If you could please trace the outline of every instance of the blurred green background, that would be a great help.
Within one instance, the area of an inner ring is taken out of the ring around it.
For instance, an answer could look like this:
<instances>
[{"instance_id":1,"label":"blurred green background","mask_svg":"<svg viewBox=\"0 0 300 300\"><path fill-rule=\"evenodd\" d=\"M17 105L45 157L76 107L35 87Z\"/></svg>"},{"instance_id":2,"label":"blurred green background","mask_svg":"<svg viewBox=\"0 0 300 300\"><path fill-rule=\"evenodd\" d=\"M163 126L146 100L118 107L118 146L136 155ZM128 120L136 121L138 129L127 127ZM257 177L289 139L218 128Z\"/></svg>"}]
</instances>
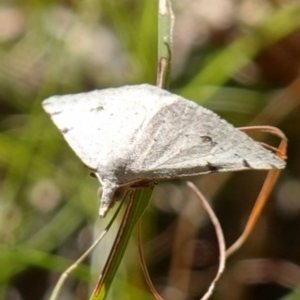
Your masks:
<instances>
[{"instance_id":1,"label":"blurred green background","mask_svg":"<svg viewBox=\"0 0 300 300\"><path fill-rule=\"evenodd\" d=\"M47 299L60 273L90 245L94 236L108 221L98 219L97 181L89 176L89 172L66 144L59 132L41 109L41 101L50 95L73 93L100 88L145 82L155 84L157 57L157 1L141 0L85 0L45 1L0 1L0 253L0 300L28 300ZM175 23L171 90L213 110L236 126L257 125L274 125L282 129L289 139L288 160L287 165L257 226L249 239L239 252L229 259L226 269L212 299L249 300L300 299L297 288L300 284L300 85L300 1L276 0L184 0L174 0ZM144 247L151 276L156 287L166 299L199 299L216 272L218 260L218 250L214 230L198 202L182 182L160 184L156 189L154 198L144 219ZM232 244L241 232L265 177L266 172L242 172L233 174L216 174L199 177L195 181L212 204L223 226L227 245ZM153 299L143 279L137 257L136 243L134 237L110 293L110 299ZM118 224L90 260L80 268L66 284L60 299L87 299L91 288L100 272ZM272 138L263 141L276 145Z\"/></svg>"}]
</instances>

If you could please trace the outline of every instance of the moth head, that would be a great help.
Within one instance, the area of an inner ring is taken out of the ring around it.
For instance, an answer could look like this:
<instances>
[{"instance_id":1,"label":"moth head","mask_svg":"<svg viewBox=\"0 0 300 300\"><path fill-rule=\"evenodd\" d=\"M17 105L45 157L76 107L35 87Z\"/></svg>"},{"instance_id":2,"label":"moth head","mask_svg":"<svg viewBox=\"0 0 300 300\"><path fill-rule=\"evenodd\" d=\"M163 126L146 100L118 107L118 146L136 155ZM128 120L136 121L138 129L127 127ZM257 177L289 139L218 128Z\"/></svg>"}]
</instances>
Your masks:
<instances>
[{"instance_id":1,"label":"moth head","mask_svg":"<svg viewBox=\"0 0 300 300\"><path fill-rule=\"evenodd\" d=\"M108 205L107 205L105 201L103 201L103 187L99 187L98 191L97 193L100 200L100 203L99 214L101 217L105 217L108 211L113 207L116 202L122 201L125 199L128 188L127 186L122 186L118 188L117 188L114 193Z\"/></svg>"},{"instance_id":2,"label":"moth head","mask_svg":"<svg viewBox=\"0 0 300 300\"><path fill-rule=\"evenodd\" d=\"M98 173L92 173L91 175L94 177L98 178L102 186L98 189L98 195L100 199L100 204L99 213L100 217L105 217L110 208L112 208L115 203L115 202L123 200L125 198L128 187L126 186L119 186L115 183L111 181L102 181Z\"/></svg>"}]
</instances>

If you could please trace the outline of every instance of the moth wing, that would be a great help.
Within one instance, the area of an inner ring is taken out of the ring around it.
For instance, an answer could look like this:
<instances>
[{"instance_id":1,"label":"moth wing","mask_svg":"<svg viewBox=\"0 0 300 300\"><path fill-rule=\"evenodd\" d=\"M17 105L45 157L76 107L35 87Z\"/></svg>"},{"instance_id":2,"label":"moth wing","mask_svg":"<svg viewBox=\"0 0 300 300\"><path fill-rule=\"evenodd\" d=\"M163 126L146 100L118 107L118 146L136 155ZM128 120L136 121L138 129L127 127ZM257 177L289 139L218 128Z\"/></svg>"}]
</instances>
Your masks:
<instances>
[{"instance_id":1,"label":"moth wing","mask_svg":"<svg viewBox=\"0 0 300 300\"><path fill-rule=\"evenodd\" d=\"M219 172L244 170L245 169L279 169L284 168L285 162L281 160L273 153L265 148L245 134L237 129L214 113L194 103L183 98L169 93L173 100L170 104L162 108L149 121L137 140L135 153L138 153L137 158L134 162L132 168L137 169L140 174L146 178L160 179L177 178L218 171Z\"/></svg>"},{"instance_id":2,"label":"moth wing","mask_svg":"<svg viewBox=\"0 0 300 300\"><path fill-rule=\"evenodd\" d=\"M58 96L53 96L43 101L42 105L44 109L49 115L68 143L80 159L91 169L98 169L99 165L105 166L111 164L122 163L126 165L135 158L132 148L135 143L137 133L141 131L143 124L148 124L154 111L159 111L165 104L163 94L168 92L149 85L139 85L137 86L126 86L70 95ZM153 88L156 92L153 98Z\"/></svg>"},{"instance_id":3,"label":"moth wing","mask_svg":"<svg viewBox=\"0 0 300 300\"><path fill-rule=\"evenodd\" d=\"M139 110L139 114L135 114L140 108L134 104L134 100L129 103L122 101L122 97L118 97L115 89L109 89L105 90L97 90L92 92L61 96L54 96L47 99L43 102L43 107L63 135L66 140L77 155L88 167L95 170L98 166L100 160L107 160L107 157L111 157L119 146L120 150L123 144L138 127L141 119L143 119L143 110ZM124 112L126 108L126 113L120 113L120 111Z\"/></svg>"}]
</instances>

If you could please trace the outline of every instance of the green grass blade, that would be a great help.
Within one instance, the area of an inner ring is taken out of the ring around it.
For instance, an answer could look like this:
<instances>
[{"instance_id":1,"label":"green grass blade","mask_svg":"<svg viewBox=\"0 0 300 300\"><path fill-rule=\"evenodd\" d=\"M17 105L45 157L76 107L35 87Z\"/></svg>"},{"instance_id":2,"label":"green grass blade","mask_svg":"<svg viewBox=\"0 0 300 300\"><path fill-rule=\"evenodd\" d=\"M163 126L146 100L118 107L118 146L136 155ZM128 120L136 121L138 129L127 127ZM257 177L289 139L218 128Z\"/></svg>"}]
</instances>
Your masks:
<instances>
[{"instance_id":1,"label":"green grass blade","mask_svg":"<svg viewBox=\"0 0 300 300\"><path fill-rule=\"evenodd\" d=\"M132 204L129 203L123 218L117 237L116 237L114 246L113 246L111 254L108 259L101 278L90 299L91 300L101 300L106 298L108 294L110 287L118 269L123 257L133 230L136 224L139 219L143 214L149 203L151 197L152 191L151 189L142 189L138 190L133 200L131 200Z\"/></svg>"}]
</instances>

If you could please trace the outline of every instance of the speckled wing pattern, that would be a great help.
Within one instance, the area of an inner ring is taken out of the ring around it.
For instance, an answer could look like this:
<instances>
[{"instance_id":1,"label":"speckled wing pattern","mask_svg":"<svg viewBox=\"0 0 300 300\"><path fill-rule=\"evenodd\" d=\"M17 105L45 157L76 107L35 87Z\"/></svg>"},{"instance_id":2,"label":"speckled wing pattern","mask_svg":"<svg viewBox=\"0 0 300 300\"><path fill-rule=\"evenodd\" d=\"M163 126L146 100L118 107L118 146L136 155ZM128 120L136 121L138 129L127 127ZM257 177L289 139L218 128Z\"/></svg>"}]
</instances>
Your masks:
<instances>
[{"instance_id":1,"label":"speckled wing pattern","mask_svg":"<svg viewBox=\"0 0 300 300\"><path fill-rule=\"evenodd\" d=\"M213 172L238 171L248 169L280 169L285 167L285 162L243 133L211 111L179 96L154 86L144 84L133 86L127 86L71 95L49 97L43 103L43 107L63 134L68 143L84 164L93 170L103 186L100 211L100 215L104 216L109 208L115 192L119 187L128 185L145 180L154 181L188 177Z\"/></svg>"}]
</instances>

